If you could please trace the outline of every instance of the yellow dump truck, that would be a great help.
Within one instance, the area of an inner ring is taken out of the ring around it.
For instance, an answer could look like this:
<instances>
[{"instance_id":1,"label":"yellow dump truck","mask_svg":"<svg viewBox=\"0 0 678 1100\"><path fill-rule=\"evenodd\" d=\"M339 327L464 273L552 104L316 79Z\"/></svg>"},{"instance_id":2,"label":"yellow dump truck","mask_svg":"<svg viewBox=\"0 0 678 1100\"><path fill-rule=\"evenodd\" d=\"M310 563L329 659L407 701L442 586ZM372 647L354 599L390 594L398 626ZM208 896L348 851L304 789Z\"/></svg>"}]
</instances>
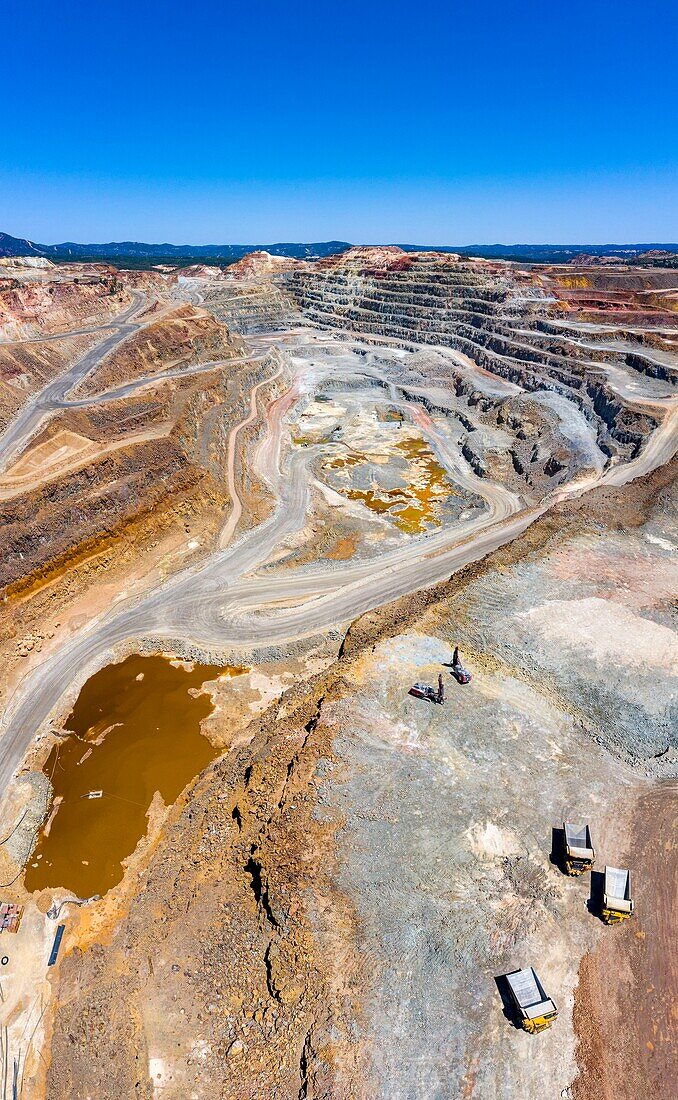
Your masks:
<instances>
[{"instance_id":1,"label":"yellow dump truck","mask_svg":"<svg viewBox=\"0 0 678 1100\"><path fill-rule=\"evenodd\" d=\"M604 877L604 890L601 916L605 923L610 924L618 923L630 917L634 910L634 903L631 897L631 883L629 870L606 866Z\"/></svg>"},{"instance_id":2,"label":"yellow dump truck","mask_svg":"<svg viewBox=\"0 0 678 1100\"><path fill-rule=\"evenodd\" d=\"M582 824L563 823L565 854L565 868L568 875L579 875L591 870L595 860L595 854L592 844L590 832L588 825Z\"/></svg>"},{"instance_id":3,"label":"yellow dump truck","mask_svg":"<svg viewBox=\"0 0 678 1100\"><path fill-rule=\"evenodd\" d=\"M529 967L506 974L506 981L513 1001L518 1012L523 1029L531 1033L537 1033L549 1028L558 1015L557 1009L554 1003L546 994L533 967Z\"/></svg>"}]
</instances>

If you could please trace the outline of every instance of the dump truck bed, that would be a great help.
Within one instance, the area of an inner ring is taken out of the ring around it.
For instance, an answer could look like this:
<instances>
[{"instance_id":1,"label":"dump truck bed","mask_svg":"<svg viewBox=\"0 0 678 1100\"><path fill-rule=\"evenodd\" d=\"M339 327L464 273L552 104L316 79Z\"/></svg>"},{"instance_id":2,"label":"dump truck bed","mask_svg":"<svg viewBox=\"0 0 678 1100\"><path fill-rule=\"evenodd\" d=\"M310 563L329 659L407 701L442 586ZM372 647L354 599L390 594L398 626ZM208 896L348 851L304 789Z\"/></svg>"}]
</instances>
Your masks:
<instances>
[{"instance_id":1,"label":"dump truck bed","mask_svg":"<svg viewBox=\"0 0 678 1100\"><path fill-rule=\"evenodd\" d=\"M556 1011L554 1003L546 995L533 968L528 967L505 976L514 997L521 1010L528 1019L534 1019Z\"/></svg>"},{"instance_id":2,"label":"dump truck bed","mask_svg":"<svg viewBox=\"0 0 678 1100\"><path fill-rule=\"evenodd\" d=\"M565 843L567 853L576 859L593 860L594 856L590 833L588 825L584 825L568 823L564 823Z\"/></svg>"},{"instance_id":3,"label":"dump truck bed","mask_svg":"<svg viewBox=\"0 0 678 1100\"><path fill-rule=\"evenodd\" d=\"M605 866L605 883L604 896L605 904L621 911L631 911L632 903L630 899L630 872L625 869Z\"/></svg>"},{"instance_id":4,"label":"dump truck bed","mask_svg":"<svg viewBox=\"0 0 678 1100\"><path fill-rule=\"evenodd\" d=\"M630 883L630 875L628 870L605 866L605 893L609 896L613 898L625 900L628 896Z\"/></svg>"}]
</instances>

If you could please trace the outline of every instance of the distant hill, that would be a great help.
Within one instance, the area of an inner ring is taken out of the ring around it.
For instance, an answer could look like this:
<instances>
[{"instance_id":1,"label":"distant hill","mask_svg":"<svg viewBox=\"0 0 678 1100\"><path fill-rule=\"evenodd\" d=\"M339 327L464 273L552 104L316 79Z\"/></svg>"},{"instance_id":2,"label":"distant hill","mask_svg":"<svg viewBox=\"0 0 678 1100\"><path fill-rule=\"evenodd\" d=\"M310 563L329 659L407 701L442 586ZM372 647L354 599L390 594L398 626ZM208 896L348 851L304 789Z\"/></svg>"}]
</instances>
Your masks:
<instances>
[{"instance_id":1,"label":"distant hill","mask_svg":"<svg viewBox=\"0 0 678 1100\"><path fill-rule=\"evenodd\" d=\"M639 244L607 245L525 244L505 245L501 244L485 245L451 246L428 246L401 244L400 247L407 251L423 251L434 250L454 252L464 255L492 259L509 259L516 262L537 263L568 263L581 257L607 257L622 263L634 263L642 257L642 262L654 262L645 253L658 253L657 262L665 262L668 257L673 257L673 262L678 264L678 244Z\"/></svg>"},{"instance_id":2,"label":"distant hill","mask_svg":"<svg viewBox=\"0 0 678 1100\"><path fill-rule=\"evenodd\" d=\"M44 248L25 239L16 238L8 234L0 232L0 257L4 257L46 255Z\"/></svg>"},{"instance_id":3,"label":"distant hill","mask_svg":"<svg viewBox=\"0 0 678 1100\"><path fill-rule=\"evenodd\" d=\"M158 264L184 265L197 262L218 265L229 264L254 251L265 251L272 255L304 259L318 258L344 251L351 246L346 242L336 241L313 243L288 243L240 245L174 245L169 243L155 244L128 241L97 244L82 244L73 242L51 245L41 245L0 232L0 256L43 255L55 261L91 261L106 262L122 266L148 266Z\"/></svg>"},{"instance_id":4,"label":"distant hill","mask_svg":"<svg viewBox=\"0 0 678 1100\"><path fill-rule=\"evenodd\" d=\"M72 242L51 246L41 246L51 258L86 260L97 260L144 259L159 263L184 264L188 261L217 264L231 263L254 251L265 251L272 255L304 259L320 257L344 251L350 246L347 242L332 241L316 243L288 243L241 245L205 245L201 246L162 244L149 244L137 242L113 242L101 244L79 244Z\"/></svg>"},{"instance_id":5,"label":"distant hill","mask_svg":"<svg viewBox=\"0 0 678 1100\"><path fill-rule=\"evenodd\" d=\"M250 252L265 251L272 255L303 259L319 258L346 251L350 246L347 242L291 243L236 245L194 245L152 244L128 241L97 244L81 244L73 242L51 245L41 245L0 232L0 256L43 255L56 262L75 261L95 261L130 267L148 267L158 264L184 266L194 263L225 265L235 262ZM568 263L580 257L608 257L623 263L647 262L665 266L678 265L678 244L644 243L623 245L501 245L400 245L405 251L444 251L491 259L506 259L529 263Z\"/></svg>"}]
</instances>

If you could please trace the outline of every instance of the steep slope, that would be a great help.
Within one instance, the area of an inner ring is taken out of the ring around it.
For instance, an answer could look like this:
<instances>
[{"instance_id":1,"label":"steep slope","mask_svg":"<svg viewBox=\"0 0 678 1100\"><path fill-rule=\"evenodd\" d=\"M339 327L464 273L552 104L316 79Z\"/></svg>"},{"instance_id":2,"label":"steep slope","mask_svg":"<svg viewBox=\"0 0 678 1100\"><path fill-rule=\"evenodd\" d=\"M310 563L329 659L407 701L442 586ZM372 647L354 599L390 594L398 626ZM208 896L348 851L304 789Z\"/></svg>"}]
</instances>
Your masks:
<instances>
[{"instance_id":1,"label":"steep slope","mask_svg":"<svg viewBox=\"0 0 678 1100\"><path fill-rule=\"evenodd\" d=\"M4 232L0 232L0 256L9 256L7 257L21 256L44 255L44 250L41 246L37 245L26 239L16 238Z\"/></svg>"}]
</instances>

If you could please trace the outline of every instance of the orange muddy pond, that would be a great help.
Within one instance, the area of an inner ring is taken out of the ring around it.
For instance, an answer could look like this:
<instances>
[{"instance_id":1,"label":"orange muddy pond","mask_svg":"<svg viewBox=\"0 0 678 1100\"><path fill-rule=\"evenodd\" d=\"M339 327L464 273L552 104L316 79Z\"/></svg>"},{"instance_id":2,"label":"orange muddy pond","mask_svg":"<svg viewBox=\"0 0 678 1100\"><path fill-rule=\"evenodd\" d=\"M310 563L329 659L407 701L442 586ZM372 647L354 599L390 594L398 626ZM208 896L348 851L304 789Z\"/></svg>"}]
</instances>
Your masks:
<instances>
[{"instance_id":1,"label":"orange muddy pond","mask_svg":"<svg viewBox=\"0 0 678 1100\"><path fill-rule=\"evenodd\" d=\"M211 696L201 689L206 682L247 671L240 668L197 665L187 669L163 657L134 655L120 663L103 668L85 683L64 728L72 734L55 745L43 769L53 784L53 800L50 814L40 834L25 874L26 890L63 887L83 898L104 893L123 879L123 863L147 831L147 812L157 790L167 806L172 804L184 788L217 754L217 750L201 732L201 723L214 709ZM87 797L90 792L101 792L101 796Z\"/></svg>"}]
</instances>

